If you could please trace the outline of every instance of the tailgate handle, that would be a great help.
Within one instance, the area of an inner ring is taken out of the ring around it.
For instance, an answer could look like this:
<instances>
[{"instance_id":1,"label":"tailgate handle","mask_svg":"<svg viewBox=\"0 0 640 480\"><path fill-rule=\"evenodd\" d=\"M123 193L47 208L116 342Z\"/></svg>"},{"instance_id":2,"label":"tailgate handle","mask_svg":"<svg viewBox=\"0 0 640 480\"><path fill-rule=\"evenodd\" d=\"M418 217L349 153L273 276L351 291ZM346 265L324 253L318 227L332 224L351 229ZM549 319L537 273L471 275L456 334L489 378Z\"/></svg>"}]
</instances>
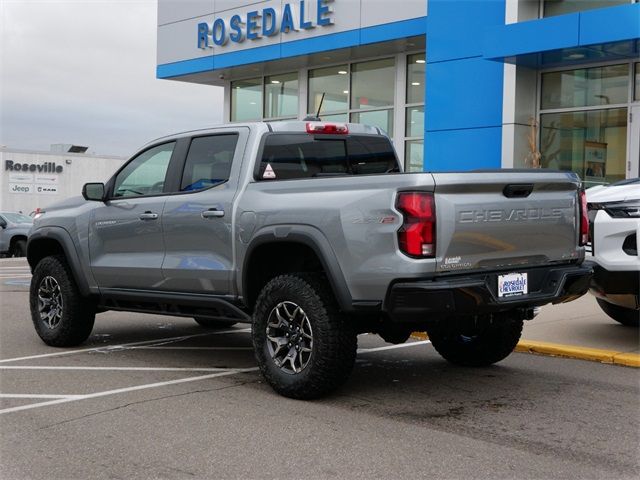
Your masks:
<instances>
[{"instance_id":1,"label":"tailgate handle","mask_svg":"<svg viewBox=\"0 0 640 480\"><path fill-rule=\"evenodd\" d=\"M532 184L511 184L505 186L503 190L504 196L508 198L524 198L528 197L531 193L533 189L534 185Z\"/></svg>"}]
</instances>

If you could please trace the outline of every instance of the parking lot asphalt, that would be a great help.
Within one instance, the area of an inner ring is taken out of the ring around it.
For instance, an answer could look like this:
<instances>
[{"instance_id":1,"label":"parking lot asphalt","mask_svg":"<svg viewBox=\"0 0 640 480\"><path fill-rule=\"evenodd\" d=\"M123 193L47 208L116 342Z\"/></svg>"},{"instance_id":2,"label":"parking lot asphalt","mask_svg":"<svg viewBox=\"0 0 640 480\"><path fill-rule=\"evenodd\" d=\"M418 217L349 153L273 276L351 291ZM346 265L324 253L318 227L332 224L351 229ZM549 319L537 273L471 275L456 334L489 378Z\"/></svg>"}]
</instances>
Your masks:
<instances>
[{"instance_id":1,"label":"parking lot asphalt","mask_svg":"<svg viewBox=\"0 0 640 480\"><path fill-rule=\"evenodd\" d=\"M358 360L351 379L339 392L323 400L308 402L285 399L274 394L256 371L247 325L219 331L204 330L189 319L115 312L99 314L90 340L75 349L54 349L43 344L33 331L28 310L28 273L0 273L0 478L396 478L637 478L640 473L639 371L632 368L516 353L491 368L469 369L451 366L441 359L426 340L395 346L387 345L374 335L360 335Z\"/></svg>"}]
</instances>

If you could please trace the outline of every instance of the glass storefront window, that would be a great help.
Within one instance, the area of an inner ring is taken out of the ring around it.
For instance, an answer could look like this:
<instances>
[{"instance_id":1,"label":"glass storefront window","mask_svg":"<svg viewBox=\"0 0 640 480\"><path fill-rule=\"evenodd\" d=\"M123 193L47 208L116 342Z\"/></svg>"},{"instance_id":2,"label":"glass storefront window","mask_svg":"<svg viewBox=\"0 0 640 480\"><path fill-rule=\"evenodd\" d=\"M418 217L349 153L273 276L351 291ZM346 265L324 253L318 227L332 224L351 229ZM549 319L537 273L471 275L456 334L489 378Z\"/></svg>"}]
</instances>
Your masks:
<instances>
[{"instance_id":1,"label":"glass storefront window","mask_svg":"<svg viewBox=\"0 0 640 480\"><path fill-rule=\"evenodd\" d=\"M388 106L393 106L394 102L395 82L395 62L392 57L391 59L385 59L353 64L351 76L352 89L351 96L351 108L356 109L361 109L376 108Z\"/></svg>"},{"instance_id":2,"label":"glass storefront window","mask_svg":"<svg viewBox=\"0 0 640 480\"><path fill-rule=\"evenodd\" d=\"M632 0L544 0L543 5L543 16L546 17L584 11L598 8L602 8L632 3Z\"/></svg>"},{"instance_id":3,"label":"glass storefront window","mask_svg":"<svg viewBox=\"0 0 640 480\"><path fill-rule=\"evenodd\" d=\"M405 171L410 172L420 172L424 170L423 162L424 142L423 140L410 140L405 142Z\"/></svg>"},{"instance_id":4,"label":"glass storefront window","mask_svg":"<svg viewBox=\"0 0 640 480\"><path fill-rule=\"evenodd\" d=\"M262 117L262 78L256 78L247 80L235 81L231 83L231 121L247 121L260 120Z\"/></svg>"},{"instance_id":5,"label":"glass storefront window","mask_svg":"<svg viewBox=\"0 0 640 480\"><path fill-rule=\"evenodd\" d=\"M298 112L298 73L290 73L288 74L278 75L265 77L264 114L264 118L273 118L290 116L295 117Z\"/></svg>"},{"instance_id":6,"label":"glass storefront window","mask_svg":"<svg viewBox=\"0 0 640 480\"><path fill-rule=\"evenodd\" d=\"M349 121L348 118L348 114L346 113L339 113L341 114L321 115L321 117L322 121L333 122L341 122L345 123Z\"/></svg>"},{"instance_id":7,"label":"glass storefront window","mask_svg":"<svg viewBox=\"0 0 640 480\"><path fill-rule=\"evenodd\" d=\"M425 70L426 62L424 53L411 55L407 56L407 76L406 101L408 104L417 103L424 103L425 85L424 86L425 76Z\"/></svg>"},{"instance_id":8,"label":"glass storefront window","mask_svg":"<svg viewBox=\"0 0 640 480\"><path fill-rule=\"evenodd\" d=\"M393 109L388 109L386 110L360 112L355 112L351 114L351 122L356 123L361 123L378 127L384 130L389 136L393 136Z\"/></svg>"},{"instance_id":9,"label":"glass storefront window","mask_svg":"<svg viewBox=\"0 0 640 480\"><path fill-rule=\"evenodd\" d=\"M406 131L405 133L406 137L420 137L424 135L424 106L419 106L417 107L410 107L406 109Z\"/></svg>"},{"instance_id":10,"label":"glass storefront window","mask_svg":"<svg viewBox=\"0 0 640 480\"><path fill-rule=\"evenodd\" d=\"M348 65L341 65L339 66L317 69L309 71L308 92L308 112L316 114L323 94L325 94L324 100L322 104L321 117L323 112L347 111L348 107L349 81Z\"/></svg>"},{"instance_id":11,"label":"glass storefront window","mask_svg":"<svg viewBox=\"0 0 640 480\"><path fill-rule=\"evenodd\" d=\"M627 103L628 99L629 77L628 64L546 73L542 75L542 94L541 109L547 109L605 105Z\"/></svg>"},{"instance_id":12,"label":"glass storefront window","mask_svg":"<svg viewBox=\"0 0 640 480\"><path fill-rule=\"evenodd\" d=\"M640 100L640 63L636 63L636 88L635 92L636 92L634 97L636 100Z\"/></svg>"},{"instance_id":13,"label":"glass storefront window","mask_svg":"<svg viewBox=\"0 0 640 480\"><path fill-rule=\"evenodd\" d=\"M541 163L543 168L567 170L578 173L587 186L617 181L625 178L627 138L627 107L610 109L557 113L540 114L541 129L540 140Z\"/></svg>"}]
</instances>

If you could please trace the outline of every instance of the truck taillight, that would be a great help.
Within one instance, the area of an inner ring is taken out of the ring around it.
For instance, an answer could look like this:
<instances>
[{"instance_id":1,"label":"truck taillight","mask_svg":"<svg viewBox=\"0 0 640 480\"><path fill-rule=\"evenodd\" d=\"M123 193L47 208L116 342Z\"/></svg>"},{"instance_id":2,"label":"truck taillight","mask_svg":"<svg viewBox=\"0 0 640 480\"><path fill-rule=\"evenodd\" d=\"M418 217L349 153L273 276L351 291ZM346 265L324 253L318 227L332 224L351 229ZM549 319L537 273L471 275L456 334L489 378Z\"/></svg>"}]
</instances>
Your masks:
<instances>
[{"instance_id":1,"label":"truck taillight","mask_svg":"<svg viewBox=\"0 0 640 480\"><path fill-rule=\"evenodd\" d=\"M306 129L307 133L314 134L348 134L348 126L343 123L336 123L336 124L320 122L308 122L306 125Z\"/></svg>"},{"instance_id":2,"label":"truck taillight","mask_svg":"<svg viewBox=\"0 0 640 480\"><path fill-rule=\"evenodd\" d=\"M423 258L431 258L435 256L436 244L435 236L436 220L435 204L433 194L426 192L400 192L397 197L396 206L403 214L404 220L402 225L398 232L398 240L401 251L409 256Z\"/></svg>"},{"instance_id":3,"label":"truck taillight","mask_svg":"<svg viewBox=\"0 0 640 480\"><path fill-rule=\"evenodd\" d=\"M580 246L588 245L589 240L589 224L587 204L586 194L584 190L579 191L580 207Z\"/></svg>"}]
</instances>

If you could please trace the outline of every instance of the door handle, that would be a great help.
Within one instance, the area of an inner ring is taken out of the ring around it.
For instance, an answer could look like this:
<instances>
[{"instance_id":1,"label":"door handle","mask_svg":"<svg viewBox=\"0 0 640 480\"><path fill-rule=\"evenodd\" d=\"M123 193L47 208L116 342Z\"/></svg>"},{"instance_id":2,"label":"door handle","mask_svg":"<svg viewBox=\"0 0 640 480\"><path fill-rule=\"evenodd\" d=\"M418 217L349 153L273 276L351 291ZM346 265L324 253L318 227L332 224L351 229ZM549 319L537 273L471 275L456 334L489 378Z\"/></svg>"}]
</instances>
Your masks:
<instances>
[{"instance_id":1,"label":"door handle","mask_svg":"<svg viewBox=\"0 0 640 480\"><path fill-rule=\"evenodd\" d=\"M139 215L140 220L155 220L158 218L158 214L150 212L151 211L147 211Z\"/></svg>"},{"instance_id":2,"label":"door handle","mask_svg":"<svg viewBox=\"0 0 640 480\"><path fill-rule=\"evenodd\" d=\"M209 218L219 217L223 217L225 213L224 210L218 210L214 208L208 210L202 211L201 216L206 219Z\"/></svg>"}]
</instances>

